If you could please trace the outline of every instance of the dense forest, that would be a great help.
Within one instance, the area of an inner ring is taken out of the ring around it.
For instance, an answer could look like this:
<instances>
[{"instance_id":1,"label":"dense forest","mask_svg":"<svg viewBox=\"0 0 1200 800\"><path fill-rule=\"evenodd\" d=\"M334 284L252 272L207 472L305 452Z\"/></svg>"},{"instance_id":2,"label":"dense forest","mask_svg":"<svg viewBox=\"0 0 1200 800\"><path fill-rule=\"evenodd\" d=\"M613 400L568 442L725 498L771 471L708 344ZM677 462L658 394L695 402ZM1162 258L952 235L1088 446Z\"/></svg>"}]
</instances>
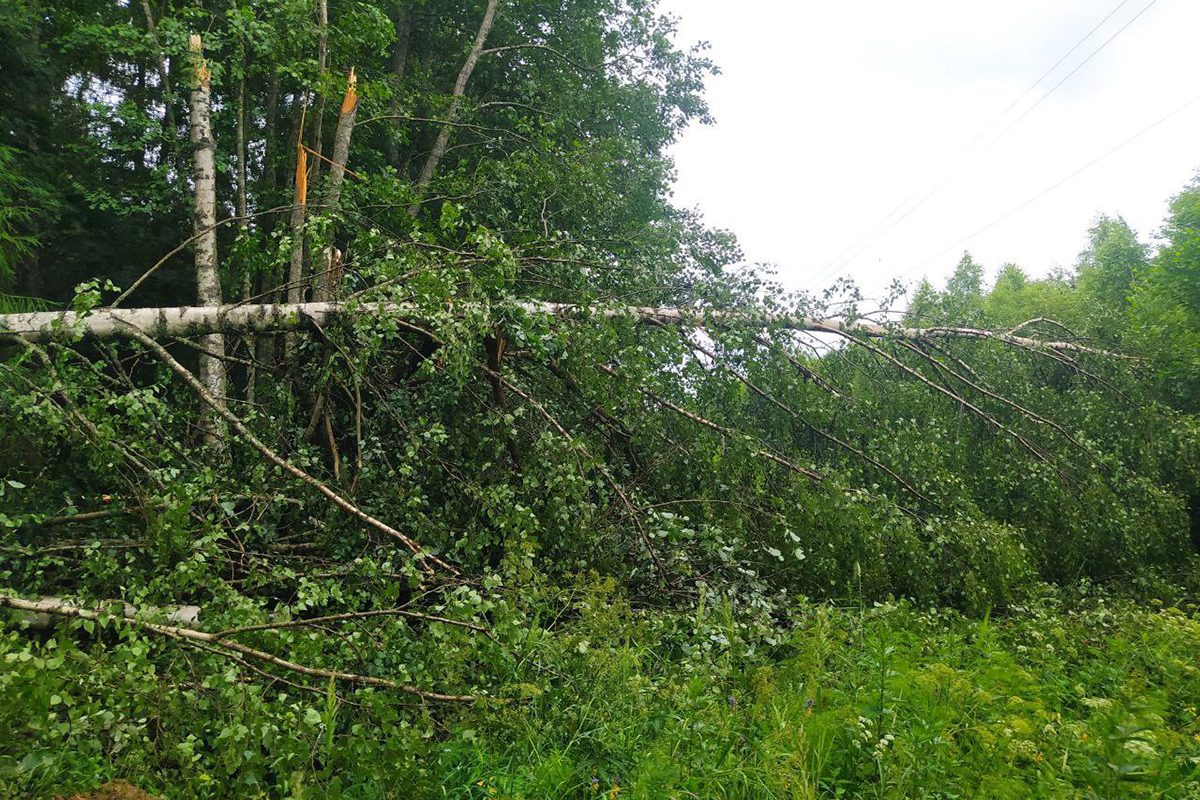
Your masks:
<instances>
[{"instance_id":1,"label":"dense forest","mask_svg":"<svg viewBox=\"0 0 1200 800\"><path fill-rule=\"evenodd\" d=\"M716 69L701 46L684 50L653 0L139 0L8 0L0 5L0 700L0 797L331 798L1200 797L1200 186L1184 175L1161 230L1145 241L1117 215L1097 218L1076 265L1040 277L1044 265L980 265L966 253L944 287L922 282L871 304L846 280L817 295L785 291L766 268L746 266L735 237L672 203L670 147L686 126L711 123L702 91Z\"/></svg>"}]
</instances>

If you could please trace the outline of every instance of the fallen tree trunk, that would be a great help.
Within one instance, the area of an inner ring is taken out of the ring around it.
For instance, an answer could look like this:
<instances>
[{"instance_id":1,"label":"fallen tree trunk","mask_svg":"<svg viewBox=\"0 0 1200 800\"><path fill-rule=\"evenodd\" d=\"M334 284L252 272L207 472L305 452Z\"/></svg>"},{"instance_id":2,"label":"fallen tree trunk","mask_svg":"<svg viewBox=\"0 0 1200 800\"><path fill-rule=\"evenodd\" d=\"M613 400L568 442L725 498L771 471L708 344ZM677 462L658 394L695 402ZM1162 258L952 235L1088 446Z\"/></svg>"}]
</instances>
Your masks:
<instances>
[{"instance_id":1,"label":"fallen tree trunk","mask_svg":"<svg viewBox=\"0 0 1200 800\"><path fill-rule=\"evenodd\" d=\"M128 620L150 619L161 619L176 626L195 629L199 624L198 619L201 609L198 605L182 605L170 608L146 607L140 610L131 604L117 601L102 604L103 609L114 616L120 616ZM60 598L47 596L36 600L21 601L20 605L10 604L22 612L22 617L31 630L44 630L52 627L54 618L67 602ZM7 598L0 598L0 603L7 603Z\"/></svg>"},{"instance_id":2,"label":"fallen tree trunk","mask_svg":"<svg viewBox=\"0 0 1200 800\"><path fill-rule=\"evenodd\" d=\"M135 329L157 339L221 333L255 333L296 330L312 324L321 328L343 313L370 314L392 314L418 321L426 315L413 304L392 302L347 303L343 302L312 302L308 303L163 307L132 309L100 309L82 316L74 312L37 312L0 315L0 334L16 335L32 342L69 338L76 333L92 338L131 338ZM1047 341L1003 332L957 327L914 328L774 313L760 314L742 310L698 310L685 308L624 306L596 307L544 302L523 302L518 305L530 314L546 314L563 318L631 318L650 323L701 328L740 327L762 328L769 327L818 333L850 334L861 337L917 340L962 339L990 340L1020 347L1128 359L1135 357L1067 341Z\"/></svg>"}]
</instances>

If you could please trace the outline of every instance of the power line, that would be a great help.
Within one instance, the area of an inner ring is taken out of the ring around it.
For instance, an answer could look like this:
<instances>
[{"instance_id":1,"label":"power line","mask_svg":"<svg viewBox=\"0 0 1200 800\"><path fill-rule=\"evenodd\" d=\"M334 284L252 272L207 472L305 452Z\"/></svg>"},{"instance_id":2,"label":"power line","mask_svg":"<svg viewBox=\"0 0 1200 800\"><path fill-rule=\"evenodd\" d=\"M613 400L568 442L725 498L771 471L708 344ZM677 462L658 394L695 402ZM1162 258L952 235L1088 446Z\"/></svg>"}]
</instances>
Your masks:
<instances>
[{"instance_id":1,"label":"power line","mask_svg":"<svg viewBox=\"0 0 1200 800\"><path fill-rule=\"evenodd\" d=\"M818 283L834 270L856 257L881 239L934 196L960 174L972 149L988 131L1002 120L1050 75L1131 0L1122 0L1000 113L983 127L964 147L956 158L955 164L945 178L923 195L897 218L891 220L920 193L915 191L910 194L855 242L832 259L811 280L813 284ZM1155 4L1157 0L1151 1L1093 51L1019 116L990 140L984 148L985 152L1018 124ZM891 224L879 231L890 219Z\"/></svg>"},{"instance_id":2,"label":"power line","mask_svg":"<svg viewBox=\"0 0 1200 800\"><path fill-rule=\"evenodd\" d=\"M1062 56L1052 65L1036 80L1032 83L1007 107L971 140L964 150L968 149L980 140L989 128L998 123L1023 101L1031 92L1047 78L1089 39L1121 9L1131 1L1129 0L1122 0L1097 23ZM1071 74L1078 71L1078 66ZM1157 1L1152 0L1151 4ZM1080 66L1088 60L1085 60ZM1128 27L1128 22L1125 27Z\"/></svg>"},{"instance_id":3,"label":"power line","mask_svg":"<svg viewBox=\"0 0 1200 800\"><path fill-rule=\"evenodd\" d=\"M896 278L903 278L948 253L962 246L1023 210L1140 138L1194 105L1200 102L1200 94L1075 170L1055 183L968 235L901 273Z\"/></svg>"},{"instance_id":4,"label":"power line","mask_svg":"<svg viewBox=\"0 0 1200 800\"><path fill-rule=\"evenodd\" d=\"M1045 100L1067 81L1082 69L1086 64L1158 2L1158 0L1151 0L1143 8L1093 51L1019 116L988 143L989 147L1023 120Z\"/></svg>"}]
</instances>

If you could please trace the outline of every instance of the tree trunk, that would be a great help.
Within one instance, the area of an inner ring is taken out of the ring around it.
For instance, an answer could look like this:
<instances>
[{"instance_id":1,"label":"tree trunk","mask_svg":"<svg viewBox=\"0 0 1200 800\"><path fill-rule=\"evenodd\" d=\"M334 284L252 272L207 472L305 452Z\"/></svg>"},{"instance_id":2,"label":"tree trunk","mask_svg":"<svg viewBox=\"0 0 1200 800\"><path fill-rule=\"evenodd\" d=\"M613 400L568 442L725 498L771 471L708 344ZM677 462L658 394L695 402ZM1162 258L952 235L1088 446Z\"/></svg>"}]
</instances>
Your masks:
<instances>
[{"instance_id":1,"label":"tree trunk","mask_svg":"<svg viewBox=\"0 0 1200 800\"><path fill-rule=\"evenodd\" d=\"M411 10L405 2L400 2L397 8L396 15L393 20L396 38L392 51L389 65L394 82L394 95L390 107L390 113L399 116L402 112L399 99L405 75L412 29L412 17ZM401 168L399 144L395 135L388 135L387 150L389 163L399 170Z\"/></svg>"},{"instance_id":2,"label":"tree trunk","mask_svg":"<svg viewBox=\"0 0 1200 800\"><path fill-rule=\"evenodd\" d=\"M237 213L240 219L238 227L244 231L248 224L248 211L247 160L246 151L247 147L246 116L246 84L244 72L245 64L243 60L243 72L238 85L236 142L237 176Z\"/></svg>"},{"instance_id":3,"label":"tree trunk","mask_svg":"<svg viewBox=\"0 0 1200 800\"><path fill-rule=\"evenodd\" d=\"M297 154L294 203L291 213L290 223L293 237L286 295L289 303L299 303L303 301L304 293L304 227L306 211L307 179L307 155L303 147L297 147Z\"/></svg>"},{"instance_id":4,"label":"tree trunk","mask_svg":"<svg viewBox=\"0 0 1200 800\"><path fill-rule=\"evenodd\" d=\"M275 203L273 192L277 184L277 154L278 148L276 140L278 105L280 82L278 70L273 68L270 81L264 114L265 118L264 138L265 143L263 171L261 177L263 190L268 198L267 203Z\"/></svg>"},{"instance_id":5,"label":"tree trunk","mask_svg":"<svg viewBox=\"0 0 1200 800\"><path fill-rule=\"evenodd\" d=\"M416 199L408 209L410 215L415 217L419 210L419 202L427 186L433 179L440 161L445 155L454 126L461 108L467 84L482 54L489 34L494 22L499 0L489 0L475 40L467 58L461 68L453 90L451 104L447 111L436 141L424 164L416 184Z\"/></svg>"},{"instance_id":6,"label":"tree trunk","mask_svg":"<svg viewBox=\"0 0 1200 800\"><path fill-rule=\"evenodd\" d=\"M305 298L305 272L304 265L306 205L308 176L307 153L303 144L305 110L302 106L297 136L293 204L290 217L290 225L292 238L289 268L287 278L286 295L288 303L295 304L303 302ZM295 350L296 342L294 336L290 334L284 337L283 353L284 361L289 363Z\"/></svg>"},{"instance_id":7,"label":"tree trunk","mask_svg":"<svg viewBox=\"0 0 1200 800\"><path fill-rule=\"evenodd\" d=\"M141 0L141 6L151 38L156 50L156 64L163 91L165 139L164 145L169 145L163 149L173 149L173 143L176 135L177 127L174 112L174 99L166 59L157 35L157 29L149 2L149 0Z\"/></svg>"},{"instance_id":8,"label":"tree trunk","mask_svg":"<svg viewBox=\"0 0 1200 800\"><path fill-rule=\"evenodd\" d=\"M221 305L222 301L217 261L215 144L211 124L211 74L202 53L202 40L198 34L192 34L189 45L193 66L193 88L190 105L190 139L193 148L195 196L193 226L195 237L195 262L198 303L203 306ZM209 353L201 353L199 361L200 381L212 396L223 402L226 395L226 379L223 359L226 344L222 333L213 331L205 336L201 346ZM224 438L224 423L218 415L210 410L205 413L202 420L205 444L220 447Z\"/></svg>"},{"instance_id":9,"label":"tree trunk","mask_svg":"<svg viewBox=\"0 0 1200 800\"><path fill-rule=\"evenodd\" d=\"M248 213L248 202L246 142L247 138L246 123L246 59L243 51L240 77L238 87L237 124L237 210L239 235L246 235L249 226ZM255 337L249 335L244 338L243 343L250 362L246 369L245 399L252 406L256 400L256 371L255 358L256 352ZM246 269L242 277L242 300L247 303L252 299L254 290L254 281L250 271Z\"/></svg>"},{"instance_id":10,"label":"tree trunk","mask_svg":"<svg viewBox=\"0 0 1200 800\"><path fill-rule=\"evenodd\" d=\"M30 341L45 341L70 337L75 332L95 339L128 338L136 328L155 338L198 336L215 332L236 333L298 330L310 324L325 326L341 313L372 314L395 314L414 321L424 318L416 305L394 302L346 303L328 302L298 304L253 304L212 307L118 308L98 309L82 317L74 312L40 312L0 315L0 329ZM890 327L867 322L815 318L799 315L748 312L740 310L709 310L666 307L611 306L592 307L527 300L516 305L527 313L549 315L563 319L633 319L657 325L673 325L701 329L742 328L787 330L838 334L847 333L866 338L895 338L909 340L970 339L989 340L1021 348L1137 360L1134 356L1107 351L1068 341L1048 341L983 329L940 327L924 328Z\"/></svg>"},{"instance_id":11,"label":"tree trunk","mask_svg":"<svg viewBox=\"0 0 1200 800\"><path fill-rule=\"evenodd\" d=\"M326 95L325 91L328 75L328 0L317 0L319 25L318 52L318 77L319 91L315 111L315 126L313 150L319 154L324 154L323 145L323 120L326 103ZM321 159L316 159L313 164L311 177L314 181L319 177L321 169Z\"/></svg>"},{"instance_id":12,"label":"tree trunk","mask_svg":"<svg viewBox=\"0 0 1200 800\"><path fill-rule=\"evenodd\" d=\"M329 180L324 199L324 206L331 211L336 211L340 201L340 193L346 170L350 144L358 102L356 87L357 79L352 67L348 77L347 89L340 110L333 146L332 163L330 167ZM336 284L341 275L335 275L338 265L335 260L335 249L331 246L326 246L320 263L325 272L314 291L314 300L321 301L332 299L336 290Z\"/></svg>"}]
</instances>

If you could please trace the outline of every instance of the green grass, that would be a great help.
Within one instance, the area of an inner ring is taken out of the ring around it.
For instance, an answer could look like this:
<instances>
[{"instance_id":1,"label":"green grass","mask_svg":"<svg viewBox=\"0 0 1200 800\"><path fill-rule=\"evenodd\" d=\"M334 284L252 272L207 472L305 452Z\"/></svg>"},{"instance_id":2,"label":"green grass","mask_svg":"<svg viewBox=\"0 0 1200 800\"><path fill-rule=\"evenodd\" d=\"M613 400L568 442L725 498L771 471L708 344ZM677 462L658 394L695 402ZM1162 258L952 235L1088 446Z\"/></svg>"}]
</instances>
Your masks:
<instances>
[{"instance_id":1,"label":"green grass","mask_svg":"<svg viewBox=\"0 0 1200 800\"><path fill-rule=\"evenodd\" d=\"M453 710L402 707L389 695L360 690L341 699L240 683L237 668L214 669L211 661L186 662L179 650L129 637L102 648L62 631L49 649L14 631L0 639L0 781L14 797L48 797L120 776L167 797L740 798L1036 798L1200 798L1200 621L1182 610L1095 599L1068 604L1051 596L1001 616L979 619L898 604L852 609L800 602L772 626L753 624L718 602L687 616L637 611L597 589L577 596L557 627L532 627L512 661L495 665L525 702Z\"/></svg>"}]
</instances>

